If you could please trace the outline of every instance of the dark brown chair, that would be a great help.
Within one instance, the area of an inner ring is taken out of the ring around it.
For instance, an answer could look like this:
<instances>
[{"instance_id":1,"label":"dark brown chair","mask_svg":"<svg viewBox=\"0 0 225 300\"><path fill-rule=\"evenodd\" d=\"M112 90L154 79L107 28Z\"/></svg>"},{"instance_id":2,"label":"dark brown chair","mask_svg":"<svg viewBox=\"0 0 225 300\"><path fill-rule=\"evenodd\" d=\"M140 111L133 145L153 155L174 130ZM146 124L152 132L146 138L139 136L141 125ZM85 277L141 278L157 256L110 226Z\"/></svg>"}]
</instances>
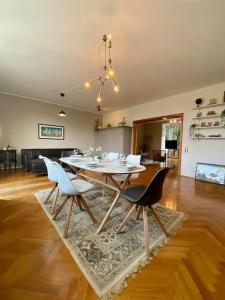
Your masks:
<instances>
[{"instance_id":1,"label":"dark brown chair","mask_svg":"<svg viewBox=\"0 0 225 300\"><path fill-rule=\"evenodd\" d=\"M161 162L165 163L166 161L166 151L164 150L152 150L153 162Z\"/></svg>"},{"instance_id":2,"label":"dark brown chair","mask_svg":"<svg viewBox=\"0 0 225 300\"><path fill-rule=\"evenodd\" d=\"M119 227L116 233L120 233L128 221L132 213L136 210L138 211L137 218L139 217L142 207L143 209L144 232L145 242L145 247L147 256L151 256L150 255L148 227L147 214L147 210L150 209L158 222L163 232L168 236L166 229L165 229L152 205L158 202L161 198L163 185L167 174L170 168L166 167L160 169L155 175L147 187L143 185L128 188L121 192L121 196L127 200L132 206L132 207Z\"/></svg>"}]
</instances>

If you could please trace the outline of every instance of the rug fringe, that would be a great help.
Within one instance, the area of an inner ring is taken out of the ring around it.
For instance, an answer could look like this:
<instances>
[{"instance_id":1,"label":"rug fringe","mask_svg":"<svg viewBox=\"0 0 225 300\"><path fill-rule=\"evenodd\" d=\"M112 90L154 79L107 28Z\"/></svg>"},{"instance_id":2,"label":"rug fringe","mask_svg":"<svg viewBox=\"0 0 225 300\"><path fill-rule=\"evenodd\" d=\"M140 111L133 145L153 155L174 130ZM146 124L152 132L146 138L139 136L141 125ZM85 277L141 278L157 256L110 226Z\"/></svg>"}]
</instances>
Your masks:
<instances>
[{"instance_id":1,"label":"rug fringe","mask_svg":"<svg viewBox=\"0 0 225 300\"><path fill-rule=\"evenodd\" d=\"M127 287L128 286L127 281L128 279L135 278L140 271L148 264L151 262L158 253L160 248L161 248L167 244L169 239L171 238L167 237L163 239L152 249L151 250L154 255L152 258L152 256L148 258L146 256L141 260L137 263L139 264L135 266L124 276L124 278L114 285L112 289L102 296L101 295L100 300L112 300L112 296L115 295L119 295L122 293L123 289ZM188 215L184 215L182 219L177 222L175 228L170 229L169 234L173 237L176 233L181 227L184 222L188 219Z\"/></svg>"}]
</instances>

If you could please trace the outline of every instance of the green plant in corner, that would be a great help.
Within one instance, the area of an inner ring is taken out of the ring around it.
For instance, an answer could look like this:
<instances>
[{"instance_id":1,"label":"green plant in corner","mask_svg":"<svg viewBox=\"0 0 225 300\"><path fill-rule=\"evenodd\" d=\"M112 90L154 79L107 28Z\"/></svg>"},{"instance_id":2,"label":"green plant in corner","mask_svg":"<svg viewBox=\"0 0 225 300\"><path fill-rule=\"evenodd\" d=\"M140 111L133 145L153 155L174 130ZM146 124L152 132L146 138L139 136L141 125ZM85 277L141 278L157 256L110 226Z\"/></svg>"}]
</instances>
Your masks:
<instances>
[{"instance_id":1,"label":"green plant in corner","mask_svg":"<svg viewBox=\"0 0 225 300\"><path fill-rule=\"evenodd\" d=\"M127 126L126 118L124 116L122 120L122 121L118 123L118 127L122 127Z\"/></svg>"}]
</instances>

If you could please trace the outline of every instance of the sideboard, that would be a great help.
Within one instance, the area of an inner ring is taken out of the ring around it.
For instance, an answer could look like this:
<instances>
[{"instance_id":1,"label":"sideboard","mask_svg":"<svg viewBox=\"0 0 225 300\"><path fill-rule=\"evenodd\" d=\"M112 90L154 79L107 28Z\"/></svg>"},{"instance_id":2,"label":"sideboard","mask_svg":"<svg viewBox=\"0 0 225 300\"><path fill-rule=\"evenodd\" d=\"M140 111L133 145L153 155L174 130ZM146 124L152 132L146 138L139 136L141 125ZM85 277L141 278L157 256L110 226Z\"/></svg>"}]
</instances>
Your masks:
<instances>
[{"instance_id":1,"label":"sideboard","mask_svg":"<svg viewBox=\"0 0 225 300\"><path fill-rule=\"evenodd\" d=\"M96 147L101 146L103 147L103 151L106 152L112 152L123 153L127 155L131 153L131 143L132 131L132 127L124 126L120 126L122 127L115 127L99 129L96 133L95 138L95 145Z\"/></svg>"}]
</instances>

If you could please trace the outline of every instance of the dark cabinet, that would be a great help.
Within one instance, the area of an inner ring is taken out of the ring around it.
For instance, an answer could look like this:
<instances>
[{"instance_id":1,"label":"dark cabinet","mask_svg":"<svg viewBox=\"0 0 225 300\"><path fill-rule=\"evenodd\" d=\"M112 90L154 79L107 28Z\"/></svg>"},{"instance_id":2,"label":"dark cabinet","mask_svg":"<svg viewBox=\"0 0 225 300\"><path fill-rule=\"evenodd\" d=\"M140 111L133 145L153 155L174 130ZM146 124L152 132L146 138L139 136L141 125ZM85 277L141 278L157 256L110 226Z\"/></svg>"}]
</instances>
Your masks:
<instances>
[{"instance_id":1,"label":"dark cabinet","mask_svg":"<svg viewBox=\"0 0 225 300\"><path fill-rule=\"evenodd\" d=\"M0 168L1 170L1 166L4 165L4 169L7 170L5 169L10 169L10 171L13 163L14 169L16 169L17 160L16 155L16 150L0 150Z\"/></svg>"}]
</instances>

